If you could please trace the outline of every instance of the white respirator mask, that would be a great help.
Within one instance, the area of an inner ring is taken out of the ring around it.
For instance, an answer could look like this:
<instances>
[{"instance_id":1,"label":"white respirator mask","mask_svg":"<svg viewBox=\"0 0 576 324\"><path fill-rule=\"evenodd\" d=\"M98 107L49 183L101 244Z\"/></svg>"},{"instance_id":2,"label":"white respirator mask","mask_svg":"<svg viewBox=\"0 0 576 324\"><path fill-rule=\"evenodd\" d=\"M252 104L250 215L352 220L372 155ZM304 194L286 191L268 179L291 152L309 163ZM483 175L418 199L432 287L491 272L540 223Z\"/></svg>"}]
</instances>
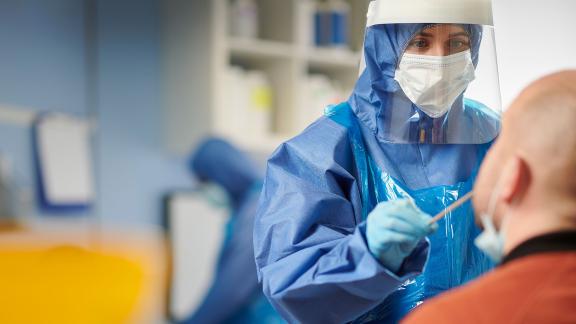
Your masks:
<instances>
[{"instance_id":1,"label":"white respirator mask","mask_svg":"<svg viewBox=\"0 0 576 324\"><path fill-rule=\"evenodd\" d=\"M423 112L431 118L437 118L446 114L450 109L458 97L465 91L468 86L475 78L475 68L471 56L471 51L467 50L460 53L447 56L433 56L405 53L402 57L401 61L395 73L395 79L399 84L407 97Z\"/></svg>"},{"instance_id":2,"label":"white respirator mask","mask_svg":"<svg viewBox=\"0 0 576 324\"><path fill-rule=\"evenodd\" d=\"M500 263L503 257L504 253L504 236L501 230L500 231L496 230L494 223L490 215L485 214L481 216L481 221L483 225L484 229L482 233L476 238L474 242L477 247L491 259L494 263Z\"/></svg>"},{"instance_id":3,"label":"white respirator mask","mask_svg":"<svg viewBox=\"0 0 576 324\"><path fill-rule=\"evenodd\" d=\"M484 228L482 232L474 241L475 245L493 261L498 264L502 261L504 254L505 237L504 233L507 216L503 217L500 230L497 230L493 220L494 214L496 209L496 205L500 190L497 188L492 194L489 202L488 211L480 216L480 219Z\"/></svg>"}]
</instances>

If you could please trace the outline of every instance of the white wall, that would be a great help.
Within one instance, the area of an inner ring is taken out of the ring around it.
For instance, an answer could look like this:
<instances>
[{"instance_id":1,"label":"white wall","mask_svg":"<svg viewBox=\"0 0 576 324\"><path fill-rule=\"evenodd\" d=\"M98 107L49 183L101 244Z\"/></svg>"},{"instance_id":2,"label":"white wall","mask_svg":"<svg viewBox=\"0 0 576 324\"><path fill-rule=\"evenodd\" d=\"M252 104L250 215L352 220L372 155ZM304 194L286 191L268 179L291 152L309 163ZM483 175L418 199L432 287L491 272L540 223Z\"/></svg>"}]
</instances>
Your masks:
<instances>
[{"instance_id":1,"label":"white wall","mask_svg":"<svg viewBox=\"0 0 576 324\"><path fill-rule=\"evenodd\" d=\"M494 0L495 28L503 105L505 110L523 88L536 79L549 73L568 68L576 69L576 38L574 34L576 30L576 0Z\"/></svg>"}]
</instances>

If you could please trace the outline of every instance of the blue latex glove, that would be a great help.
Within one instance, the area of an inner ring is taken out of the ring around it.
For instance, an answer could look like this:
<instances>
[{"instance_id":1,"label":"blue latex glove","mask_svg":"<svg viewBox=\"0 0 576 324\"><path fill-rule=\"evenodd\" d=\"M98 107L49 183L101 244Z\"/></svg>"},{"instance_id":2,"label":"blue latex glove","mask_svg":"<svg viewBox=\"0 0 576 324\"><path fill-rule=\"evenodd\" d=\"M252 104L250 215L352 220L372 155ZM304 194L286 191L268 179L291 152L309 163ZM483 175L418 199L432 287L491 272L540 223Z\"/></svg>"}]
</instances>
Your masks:
<instances>
[{"instance_id":1,"label":"blue latex glove","mask_svg":"<svg viewBox=\"0 0 576 324\"><path fill-rule=\"evenodd\" d=\"M437 224L428 225L431 219L429 215L423 212L409 199L403 199L384 202L377 205L367 218L367 222L366 237L369 249L375 258L379 260L381 264L389 270L395 273L399 271L404 259L410 255L420 240L439 229Z\"/></svg>"}]
</instances>

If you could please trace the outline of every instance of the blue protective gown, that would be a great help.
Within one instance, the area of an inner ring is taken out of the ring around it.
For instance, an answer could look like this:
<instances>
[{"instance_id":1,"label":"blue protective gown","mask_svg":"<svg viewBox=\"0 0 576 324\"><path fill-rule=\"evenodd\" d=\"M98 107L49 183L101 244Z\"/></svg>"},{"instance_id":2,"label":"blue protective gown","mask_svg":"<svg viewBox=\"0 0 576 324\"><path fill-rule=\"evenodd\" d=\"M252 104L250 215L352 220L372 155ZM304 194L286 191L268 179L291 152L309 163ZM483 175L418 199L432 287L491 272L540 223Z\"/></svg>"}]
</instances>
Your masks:
<instances>
[{"instance_id":1,"label":"blue protective gown","mask_svg":"<svg viewBox=\"0 0 576 324\"><path fill-rule=\"evenodd\" d=\"M202 144L192 157L190 165L193 172L200 180L213 182L223 187L231 198L232 208L232 213L226 227L225 241L220 252L213 283L203 302L193 315L184 322L197 324L226 323L256 323L275 324L284 322L262 293L262 288L257 279L254 260L252 234L258 198L261 187L261 178L246 156L224 141L217 139L210 139Z\"/></svg>"},{"instance_id":2,"label":"blue protective gown","mask_svg":"<svg viewBox=\"0 0 576 324\"><path fill-rule=\"evenodd\" d=\"M326 115L307 128L303 133L281 145L270 158L254 231L255 254L259 278L263 284L265 294L285 319L292 323L369 323L393 323L398 321L411 309L427 298L468 281L491 267L489 260L472 245L477 232L470 203L449 214L439 224L439 230L426 241L421 242L396 274L386 269L368 251L365 235L367 214L380 202L411 196L422 210L433 215L470 191L479 165L500 127L498 116L479 103L459 98L446 116L433 120L418 112L417 108L404 96L393 77L399 59L411 37L426 25L421 24L377 25L367 30L364 49L367 66L348 102L328 109ZM477 62L481 27L465 26L471 32L473 60ZM403 114L416 117L406 120L407 127L391 129L389 119ZM423 129L429 134L423 143L415 143L411 137ZM430 144L436 141L470 143L480 138L487 139L481 144Z\"/></svg>"}]
</instances>

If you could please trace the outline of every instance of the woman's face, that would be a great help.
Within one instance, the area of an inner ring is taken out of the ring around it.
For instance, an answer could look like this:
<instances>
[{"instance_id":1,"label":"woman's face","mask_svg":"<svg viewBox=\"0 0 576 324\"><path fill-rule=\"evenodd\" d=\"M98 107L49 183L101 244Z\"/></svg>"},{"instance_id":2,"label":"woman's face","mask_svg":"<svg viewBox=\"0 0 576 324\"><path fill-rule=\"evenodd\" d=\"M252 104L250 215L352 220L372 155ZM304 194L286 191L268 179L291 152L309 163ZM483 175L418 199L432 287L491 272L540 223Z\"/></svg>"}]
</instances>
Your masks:
<instances>
[{"instance_id":1,"label":"woman's face","mask_svg":"<svg viewBox=\"0 0 576 324\"><path fill-rule=\"evenodd\" d=\"M453 24L440 24L421 30L409 43L405 52L411 54L415 54L433 56L446 56L459 53L470 49L470 38L468 33L462 26Z\"/></svg>"}]
</instances>

